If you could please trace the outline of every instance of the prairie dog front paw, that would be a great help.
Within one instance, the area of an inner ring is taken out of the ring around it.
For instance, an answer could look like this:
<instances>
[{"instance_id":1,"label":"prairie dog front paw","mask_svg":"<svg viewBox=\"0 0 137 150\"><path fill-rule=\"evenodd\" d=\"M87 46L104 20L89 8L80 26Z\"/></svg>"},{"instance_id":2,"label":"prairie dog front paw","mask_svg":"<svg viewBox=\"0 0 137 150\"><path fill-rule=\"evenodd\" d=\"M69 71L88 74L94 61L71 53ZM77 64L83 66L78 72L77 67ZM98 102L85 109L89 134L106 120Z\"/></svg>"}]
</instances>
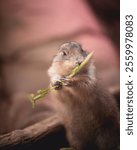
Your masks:
<instances>
[{"instance_id":1,"label":"prairie dog front paw","mask_svg":"<svg viewBox=\"0 0 137 150\"><path fill-rule=\"evenodd\" d=\"M55 86L55 89L58 90L62 88L62 86L70 86L71 84L70 85L71 81L71 80L67 78L61 78L58 80L53 82L52 85L53 86Z\"/></svg>"},{"instance_id":2,"label":"prairie dog front paw","mask_svg":"<svg viewBox=\"0 0 137 150\"><path fill-rule=\"evenodd\" d=\"M67 78L62 78L61 80L64 86L68 86L71 85L71 79Z\"/></svg>"},{"instance_id":3,"label":"prairie dog front paw","mask_svg":"<svg viewBox=\"0 0 137 150\"><path fill-rule=\"evenodd\" d=\"M56 91L57 90L61 89L63 84L62 83L62 82L58 80L58 81L53 82L55 83L50 84L55 87Z\"/></svg>"}]
</instances>

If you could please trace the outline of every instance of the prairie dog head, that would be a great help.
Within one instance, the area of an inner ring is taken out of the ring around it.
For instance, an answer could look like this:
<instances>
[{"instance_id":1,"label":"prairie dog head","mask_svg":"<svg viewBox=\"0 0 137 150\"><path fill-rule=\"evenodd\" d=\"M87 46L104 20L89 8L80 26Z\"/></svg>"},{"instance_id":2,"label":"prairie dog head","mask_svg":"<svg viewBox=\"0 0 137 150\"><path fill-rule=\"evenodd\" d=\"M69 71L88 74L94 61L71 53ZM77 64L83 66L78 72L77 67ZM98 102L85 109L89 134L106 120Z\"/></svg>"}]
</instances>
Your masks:
<instances>
[{"instance_id":1,"label":"prairie dog head","mask_svg":"<svg viewBox=\"0 0 137 150\"><path fill-rule=\"evenodd\" d=\"M84 60L87 57L88 53L82 49L81 45L75 42L68 42L61 45L57 54L54 58L51 66L48 71L49 76L51 77L51 81L53 82L58 80L62 77L69 75L72 70L73 69L78 65L80 65ZM88 63L80 72L81 73L91 73L89 68L91 68L90 66L92 65L92 70L94 73L94 68L92 63Z\"/></svg>"}]
</instances>

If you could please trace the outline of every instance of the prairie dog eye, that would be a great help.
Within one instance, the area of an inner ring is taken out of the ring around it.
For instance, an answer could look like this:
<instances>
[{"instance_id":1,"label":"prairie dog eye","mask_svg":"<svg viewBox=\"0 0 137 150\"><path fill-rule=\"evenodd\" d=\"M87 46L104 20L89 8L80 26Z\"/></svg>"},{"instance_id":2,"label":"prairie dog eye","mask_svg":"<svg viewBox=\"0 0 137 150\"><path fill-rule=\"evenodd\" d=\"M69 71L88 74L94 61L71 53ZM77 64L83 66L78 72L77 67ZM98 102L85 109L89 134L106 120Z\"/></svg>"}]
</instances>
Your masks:
<instances>
[{"instance_id":1,"label":"prairie dog eye","mask_svg":"<svg viewBox=\"0 0 137 150\"><path fill-rule=\"evenodd\" d=\"M67 52L65 51L63 51L62 54L63 56L67 56Z\"/></svg>"}]
</instances>

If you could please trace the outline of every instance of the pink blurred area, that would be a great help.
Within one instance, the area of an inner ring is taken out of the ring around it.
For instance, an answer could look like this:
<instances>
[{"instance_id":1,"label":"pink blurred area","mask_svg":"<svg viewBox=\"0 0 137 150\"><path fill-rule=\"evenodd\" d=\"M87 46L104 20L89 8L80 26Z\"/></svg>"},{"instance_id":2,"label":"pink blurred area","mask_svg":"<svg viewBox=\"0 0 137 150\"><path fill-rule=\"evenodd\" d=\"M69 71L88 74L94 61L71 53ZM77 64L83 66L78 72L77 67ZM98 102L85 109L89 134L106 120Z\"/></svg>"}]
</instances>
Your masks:
<instances>
[{"instance_id":1,"label":"pink blurred area","mask_svg":"<svg viewBox=\"0 0 137 150\"><path fill-rule=\"evenodd\" d=\"M18 47L18 45L22 46L25 44L36 42L43 39L46 41L52 40L52 38L60 38L64 36L69 36L75 34L84 30L84 31L88 31L101 32L102 30L93 13L91 13L89 8L86 4L85 1L75 0L76 1L68 0L46 0L37 1L39 0L19 1L6 1L0 6L4 9L2 11L5 17L6 24L8 28L9 32L8 38L7 41L10 47L14 48ZM10 30L9 28L10 25Z\"/></svg>"},{"instance_id":2,"label":"pink blurred area","mask_svg":"<svg viewBox=\"0 0 137 150\"><path fill-rule=\"evenodd\" d=\"M49 83L49 78L47 74L47 70L50 64L53 57L56 53L60 45L65 42L70 41L74 41L78 42L82 45L85 50L95 52L94 59L99 77L102 81L108 88L114 86L119 86L119 45L115 43L113 39L110 35L114 33L119 30L119 20L115 18L111 17L111 13L115 13L108 8L110 7L104 7L110 5L111 7L116 6L110 4L109 0L101 0L100 4L92 0L87 1L85 0L38 0L25 0L21 1L17 0L2 0L0 6L0 25L1 37L0 58L1 62L0 67L0 90L2 96L5 92L9 97L5 99L12 99L11 101L13 107L9 109L13 109L16 102L13 99L19 95L34 92L38 89L47 87ZM25 118L29 113L32 113L31 107L27 108L28 113L24 114ZM106 10L109 12L105 14L99 11L102 7ZM111 25L109 20L103 20L108 14L111 19ZM21 100L21 104L17 104L21 106L23 101L25 109L26 104L23 100L23 98L17 98ZM15 128L14 125L12 129L8 129L3 131L13 130ZM21 125L21 120L15 119ZM95 10L95 9L99 12L99 17ZM118 40L119 36L118 36L113 37ZM9 116L10 112L5 115ZM23 115L23 107L21 111ZM1 100L4 99L1 95ZM114 0L111 2L115 4ZM20 126L16 127L20 129ZM4 106L5 109L5 103ZM5 114L1 113L3 115Z\"/></svg>"}]
</instances>

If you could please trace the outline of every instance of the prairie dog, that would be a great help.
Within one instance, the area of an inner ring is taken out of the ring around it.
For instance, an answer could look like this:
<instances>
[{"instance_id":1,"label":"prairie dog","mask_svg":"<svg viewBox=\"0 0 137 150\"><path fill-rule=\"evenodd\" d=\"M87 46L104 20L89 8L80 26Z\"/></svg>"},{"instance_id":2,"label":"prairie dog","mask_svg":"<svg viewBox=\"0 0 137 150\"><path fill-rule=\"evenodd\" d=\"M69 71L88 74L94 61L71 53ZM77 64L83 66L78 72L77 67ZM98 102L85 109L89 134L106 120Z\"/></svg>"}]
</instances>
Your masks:
<instances>
[{"instance_id":1,"label":"prairie dog","mask_svg":"<svg viewBox=\"0 0 137 150\"><path fill-rule=\"evenodd\" d=\"M108 91L103 88L98 82L96 78L95 69L93 62L87 64L81 71L72 78L68 80L65 78L77 64L80 64L85 58L89 54L83 50L79 43L73 42L69 42L61 45L57 54L54 58L51 66L48 71L52 85L58 85L58 87L52 95L52 99L54 99L53 105L58 114L61 119L61 121L64 126L66 130L66 135L70 144L74 149L79 150L119 150L119 115L117 106L115 101L108 92ZM67 83L65 85L61 86L58 81L62 79Z\"/></svg>"}]
</instances>

